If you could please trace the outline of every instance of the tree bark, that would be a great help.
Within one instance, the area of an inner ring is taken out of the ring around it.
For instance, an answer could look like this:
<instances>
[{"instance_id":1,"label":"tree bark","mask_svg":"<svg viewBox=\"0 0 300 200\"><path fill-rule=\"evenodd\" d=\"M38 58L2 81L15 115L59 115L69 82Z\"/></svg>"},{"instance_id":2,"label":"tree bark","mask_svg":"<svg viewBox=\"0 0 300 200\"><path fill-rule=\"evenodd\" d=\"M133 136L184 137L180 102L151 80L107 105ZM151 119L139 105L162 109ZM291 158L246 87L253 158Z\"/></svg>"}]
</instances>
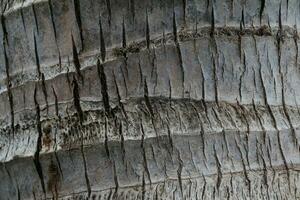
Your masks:
<instances>
[{"instance_id":1,"label":"tree bark","mask_svg":"<svg viewBox=\"0 0 300 200\"><path fill-rule=\"evenodd\" d=\"M0 47L0 199L144 199L300 199L300 172L299 141L300 111L298 105L300 101L300 78L298 36L300 1L295 0L94 0L2 0L0 4L1 12Z\"/></svg>"}]
</instances>

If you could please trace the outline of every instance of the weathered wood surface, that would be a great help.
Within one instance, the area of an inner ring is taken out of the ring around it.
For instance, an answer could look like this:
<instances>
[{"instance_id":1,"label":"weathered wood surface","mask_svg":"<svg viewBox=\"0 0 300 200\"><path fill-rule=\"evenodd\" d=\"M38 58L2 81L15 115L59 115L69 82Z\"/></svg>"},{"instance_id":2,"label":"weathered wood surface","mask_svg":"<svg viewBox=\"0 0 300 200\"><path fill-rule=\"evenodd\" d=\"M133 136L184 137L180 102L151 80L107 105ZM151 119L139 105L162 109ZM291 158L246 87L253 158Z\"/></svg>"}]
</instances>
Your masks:
<instances>
[{"instance_id":1,"label":"weathered wood surface","mask_svg":"<svg viewBox=\"0 0 300 200\"><path fill-rule=\"evenodd\" d=\"M0 199L211 199L300 199L300 159L299 155L300 95L299 41L298 36L300 1L296 0L89 0L1 0L0 60Z\"/></svg>"}]
</instances>

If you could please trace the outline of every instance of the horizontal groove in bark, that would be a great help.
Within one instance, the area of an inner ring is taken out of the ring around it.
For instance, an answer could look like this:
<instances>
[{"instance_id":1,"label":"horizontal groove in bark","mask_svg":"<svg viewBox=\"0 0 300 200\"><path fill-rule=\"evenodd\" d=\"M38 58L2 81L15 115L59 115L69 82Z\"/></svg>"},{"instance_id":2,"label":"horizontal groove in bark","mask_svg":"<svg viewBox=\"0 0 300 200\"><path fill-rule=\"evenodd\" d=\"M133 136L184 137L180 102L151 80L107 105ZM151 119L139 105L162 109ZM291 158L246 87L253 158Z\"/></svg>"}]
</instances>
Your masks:
<instances>
[{"instance_id":1,"label":"horizontal groove in bark","mask_svg":"<svg viewBox=\"0 0 300 200\"><path fill-rule=\"evenodd\" d=\"M55 117L51 118L42 118L41 123L47 133L43 138L43 146L40 153L42 154L51 152L55 150L79 148L82 144L86 146L98 144L103 144L112 141L139 140L144 132L144 139L161 136L184 135L188 136L190 135L218 137L223 135L225 142L227 136L239 134L243 136L248 135L260 137L275 137L277 132L284 137L290 137L292 141L299 140L299 120L300 116L297 109L290 107L285 108L287 113L289 113L290 121L294 128L292 131L282 107L275 106L271 106L272 116L266 106L252 105L240 105L221 102L218 105L214 102L210 102L194 101L190 99L173 100L157 98L149 98L148 101L153 111L151 115L149 111L144 98L134 99L123 102L122 107L116 103L111 110L111 115L107 116L105 109L99 110L99 105L92 103L90 108L82 112L85 117L84 121L80 121L75 107L73 110L68 109L67 115L61 115L60 118ZM0 157L2 162L6 162L19 156L24 157L32 156L35 151L37 135L35 129L36 125L34 121L27 120L22 123L15 126L15 138L11 139L9 132L11 126L1 129L1 146ZM295 148L297 153L297 145L293 145L289 148ZM74 102L70 102L66 107L71 107ZM273 116L278 126L273 125ZM140 120L142 121L143 132L141 129ZM32 114L26 113L30 116L34 116L34 110ZM297 138L292 138L294 134ZM229 148L226 143L225 147Z\"/></svg>"},{"instance_id":2,"label":"horizontal groove in bark","mask_svg":"<svg viewBox=\"0 0 300 200\"><path fill-rule=\"evenodd\" d=\"M142 186L142 178L144 171L144 158L142 154L146 153L147 164L152 183L145 179L145 187L153 187L160 183L171 181L175 184L179 195L178 165L182 167L181 176L181 182L183 189L183 195L186 195L186 186L187 182L200 179L203 184L203 177L212 188L207 188L207 192L211 192L213 188L220 192L226 192L226 187L230 186L232 177L239 182L240 186L245 194L249 195L246 185L245 168L246 168L247 178L253 189L250 194L253 198L256 194L257 190L257 185L265 190L279 186L271 182L280 182L280 188L285 191L288 191L287 184L282 184L285 180L285 183L290 182L292 186L292 192L287 195L299 195L298 189L299 185L299 156L292 150L288 148L283 149L288 162L289 179L287 176L287 172L283 162L279 155L278 145L274 139L270 136L270 146L262 144L262 137L258 137L250 142L253 150L248 152L245 145L247 139L236 134L229 139L230 143L230 151L228 156L224 151L224 141L222 137L217 137L213 136L205 138L207 159L206 161L202 154L201 137L197 136L172 136L173 146L170 145L168 136L164 136L159 138L151 138L144 140L144 145L140 147L141 141L124 141L126 164L121 158L123 151L119 142L109 142L110 158L106 157L106 151L104 145L95 145L84 148L86 171L81 155L82 153L80 149L55 152L60 161L63 178L59 172L56 172L57 179L57 197L67 196L70 189L77 192L86 191L85 175L89 177L91 190L91 197L99 191L114 190L115 186L115 179L117 176L118 182L118 189L117 193L122 196L122 191L129 192ZM38 199L44 195L40 187L35 187L33 183L39 180L32 163L32 158L20 158L5 164L10 173L15 177L18 182L23 182L27 176L32 177L26 183L19 186L20 194L23 199L31 199L34 192ZM0 183L4 186L0 188L0 193L3 198L14 191L13 187L5 186L9 182L9 178L6 171L1 168L0 172L1 178ZM42 169L48 169L49 165L58 167L58 164L54 157L53 153L40 155L40 161ZM49 184L53 175L45 173L44 180ZM51 199L52 195L50 188L47 191L47 197ZM219 166L214 160L215 152L219 160ZM222 173L222 177L218 182L217 173ZM236 189L231 195L238 195L240 192ZM250 158L249 164L246 159L247 155L247 151ZM262 192L264 196L271 195L266 192ZM268 151L271 151L271 158L268 157ZM241 148L242 155L239 154L238 148ZM112 164L114 163L116 170L113 170ZM182 162L177 159L179 154ZM267 174L267 180L262 179ZM247 163L244 169L243 163ZM220 184L217 190L217 182ZM286 142L285 146L290 146ZM278 193L283 192L279 189ZM200 189L200 186L194 186ZM22 167L22 171L18 170Z\"/></svg>"}]
</instances>

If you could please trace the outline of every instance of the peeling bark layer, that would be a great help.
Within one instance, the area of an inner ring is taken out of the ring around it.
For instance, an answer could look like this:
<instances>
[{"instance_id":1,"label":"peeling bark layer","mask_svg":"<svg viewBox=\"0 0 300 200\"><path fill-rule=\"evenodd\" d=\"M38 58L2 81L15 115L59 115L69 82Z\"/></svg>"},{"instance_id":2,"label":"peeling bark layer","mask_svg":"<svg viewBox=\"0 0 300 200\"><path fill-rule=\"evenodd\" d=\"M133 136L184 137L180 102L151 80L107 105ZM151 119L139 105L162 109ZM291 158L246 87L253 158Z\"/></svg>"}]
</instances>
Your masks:
<instances>
[{"instance_id":1,"label":"peeling bark layer","mask_svg":"<svg viewBox=\"0 0 300 200\"><path fill-rule=\"evenodd\" d=\"M298 36L300 2L296 0L283 1L275 0L223 0L219 1L181 0L150 1L146 0L35 0L5 0L1 2L0 52L0 199L300 199L299 165L300 115L298 104L300 100L300 74L298 60Z\"/></svg>"}]
</instances>

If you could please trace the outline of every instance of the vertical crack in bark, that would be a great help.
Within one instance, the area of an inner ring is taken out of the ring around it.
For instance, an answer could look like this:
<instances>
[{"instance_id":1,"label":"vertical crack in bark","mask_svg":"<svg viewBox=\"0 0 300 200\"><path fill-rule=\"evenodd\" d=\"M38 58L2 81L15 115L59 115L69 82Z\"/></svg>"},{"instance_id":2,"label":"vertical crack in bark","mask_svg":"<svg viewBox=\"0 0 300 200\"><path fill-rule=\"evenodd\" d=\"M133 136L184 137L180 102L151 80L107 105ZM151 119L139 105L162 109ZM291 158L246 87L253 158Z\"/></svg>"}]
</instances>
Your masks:
<instances>
[{"instance_id":1,"label":"vertical crack in bark","mask_svg":"<svg viewBox=\"0 0 300 200\"><path fill-rule=\"evenodd\" d=\"M219 191L222 180L222 167L219 159L217 155L216 150L215 144L213 145L214 151L214 156L216 164L217 170L217 179L216 186L218 191Z\"/></svg>"},{"instance_id":2,"label":"vertical crack in bark","mask_svg":"<svg viewBox=\"0 0 300 200\"><path fill-rule=\"evenodd\" d=\"M204 200L204 198L206 194L205 195L207 183L205 176L202 174L202 179L203 177L204 183L202 189L201 195L201 199Z\"/></svg>"},{"instance_id":3,"label":"vertical crack in bark","mask_svg":"<svg viewBox=\"0 0 300 200\"><path fill-rule=\"evenodd\" d=\"M151 104L148 92L148 88L146 78L144 80L144 96L145 104L148 110L148 111L152 118L154 117L154 114Z\"/></svg>"},{"instance_id":4,"label":"vertical crack in bark","mask_svg":"<svg viewBox=\"0 0 300 200\"><path fill-rule=\"evenodd\" d=\"M167 126L168 138L171 148L172 152L174 148L173 142L172 135L169 124L167 124Z\"/></svg>"},{"instance_id":5,"label":"vertical crack in bark","mask_svg":"<svg viewBox=\"0 0 300 200\"><path fill-rule=\"evenodd\" d=\"M151 118L151 122L156 135L156 138L159 145L158 135L159 136L155 125L154 118L154 114L153 110L149 96L148 91L147 81L145 77L144 82L144 98L146 107L149 113Z\"/></svg>"},{"instance_id":6,"label":"vertical crack in bark","mask_svg":"<svg viewBox=\"0 0 300 200\"><path fill-rule=\"evenodd\" d=\"M100 42L100 53L102 62L105 62L106 56L106 51L105 40L104 38L102 25L101 16L99 16L99 26Z\"/></svg>"},{"instance_id":7,"label":"vertical crack in bark","mask_svg":"<svg viewBox=\"0 0 300 200\"><path fill-rule=\"evenodd\" d=\"M212 5L211 18L211 27L210 36L213 37L214 37L215 31L215 20L214 9L214 5L212 1Z\"/></svg>"},{"instance_id":8,"label":"vertical crack in bark","mask_svg":"<svg viewBox=\"0 0 300 200\"><path fill-rule=\"evenodd\" d=\"M42 75L41 69L39 56L37 44L36 36L34 33L34 45L35 59L37 70L38 78L40 79Z\"/></svg>"},{"instance_id":9,"label":"vertical crack in bark","mask_svg":"<svg viewBox=\"0 0 300 200\"><path fill-rule=\"evenodd\" d=\"M183 16L183 20L185 27L186 25L186 19L187 15L186 17L187 5L187 0L182 0L182 4Z\"/></svg>"},{"instance_id":10,"label":"vertical crack in bark","mask_svg":"<svg viewBox=\"0 0 300 200\"><path fill-rule=\"evenodd\" d=\"M45 77L43 73L41 74L42 80L42 89L46 105L47 114L49 110L48 106L49 108L48 99L48 95L46 87Z\"/></svg>"},{"instance_id":11,"label":"vertical crack in bark","mask_svg":"<svg viewBox=\"0 0 300 200\"><path fill-rule=\"evenodd\" d=\"M248 187L249 196L251 199L251 180L250 180L248 175L246 166L244 161L243 152L242 154L241 148L236 139L236 137L234 138L236 146L240 156L243 169L243 171L245 179L246 184Z\"/></svg>"},{"instance_id":12,"label":"vertical crack in bark","mask_svg":"<svg viewBox=\"0 0 300 200\"><path fill-rule=\"evenodd\" d=\"M55 104L55 113L58 119L60 119L59 110L58 103L58 99L57 95L53 86L52 85L52 90L54 98Z\"/></svg>"},{"instance_id":13,"label":"vertical crack in bark","mask_svg":"<svg viewBox=\"0 0 300 200\"><path fill-rule=\"evenodd\" d=\"M146 199L145 198L146 189L145 186L145 176L143 171L142 180L142 200Z\"/></svg>"},{"instance_id":14,"label":"vertical crack in bark","mask_svg":"<svg viewBox=\"0 0 300 200\"><path fill-rule=\"evenodd\" d=\"M298 60L299 52L298 41L299 37L298 34L297 27L295 24L294 36L293 37L296 51L295 60L295 65L297 68L298 64Z\"/></svg>"},{"instance_id":15,"label":"vertical crack in bark","mask_svg":"<svg viewBox=\"0 0 300 200\"><path fill-rule=\"evenodd\" d=\"M108 120L106 115L105 118L105 126L104 130L105 128L104 132L105 130L105 136L104 134L105 138L104 144L106 153L108 158L110 159L110 154L108 142L109 138L108 140Z\"/></svg>"},{"instance_id":16,"label":"vertical crack in bark","mask_svg":"<svg viewBox=\"0 0 300 200\"><path fill-rule=\"evenodd\" d=\"M11 89L12 86L10 74L10 67L7 52L6 47L6 43L7 42L3 41L3 45L4 57L5 64L6 80L7 93L9 102L10 110L11 125L10 123L12 136L14 138L15 127L14 122L15 124L14 107L14 102L13 95Z\"/></svg>"},{"instance_id":17,"label":"vertical crack in bark","mask_svg":"<svg viewBox=\"0 0 300 200\"><path fill-rule=\"evenodd\" d=\"M83 33L82 22L81 17L80 4L80 0L74 0L74 10L75 14L76 22L77 23L80 35L80 37L82 48L81 50L84 50L84 42Z\"/></svg>"},{"instance_id":18,"label":"vertical crack in bark","mask_svg":"<svg viewBox=\"0 0 300 200\"><path fill-rule=\"evenodd\" d=\"M150 41L151 43L150 38L150 34L149 21L148 16L148 12L146 9L146 41L147 49L151 48L150 47Z\"/></svg>"},{"instance_id":19,"label":"vertical crack in bark","mask_svg":"<svg viewBox=\"0 0 300 200\"><path fill-rule=\"evenodd\" d=\"M243 30L245 27L245 17L244 10L244 6L243 4L241 17L240 24L240 31L242 32L239 33L239 37L241 37Z\"/></svg>"},{"instance_id":20,"label":"vertical crack in bark","mask_svg":"<svg viewBox=\"0 0 300 200\"><path fill-rule=\"evenodd\" d=\"M203 68L200 60L198 56L199 52L197 49L197 53L195 53L196 60L199 66L201 75L201 80L202 78L201 85L202 87L201 90L202 88L201 92L202 96L202 100L205 101L205 78Z\"/></svg>"},{"instance_id":21,"label":"vertical crack in bark","mask_svg":"<svg viewBox=\"0 0 300 200\"><path fill-rule=\"evenodd\" d=\"M126 53L124 54L124 58L123 60L124 62L125 74L123 69L121 65L120 67L121 73L123 80L123 81L125 88L125 97L129 96L128 95L128 88L126 78L128 79L128 71L127 60Z\"/></svg>"},{"instance_id":22,"label":"vertical crack in bark","mask_svg":"<svg viewBox=\"0 0 300 200\"><path fill-rule=\"evenodd\" d=\"M84 172L85 179L87 188L88 196L87 200L88 199L89 199L91 194L91 190L90 181L88 175L87 165L85 156L84 151L83 137L83 133L81 137L82 142L81 147L81 152L83 160Z\"/></svg>"},{"instance_id":23,"label":"vertical crack in bark","mask_svg":"<svg viewBox=\"0 0 300 200\"><path fill-rule=\"evenodd\" d=\"M202 145L202 152L204 160L203 161L207 169L207 162L206 164L207 158L205 151L205 133L202 120L201 121L202 117L196 106L195 107L194 103L191 103L192 106L197 114L197 117L200 124L200 133Z\"/></svg>"},{"instance_id":24,"label":"vertical crack in bark","mask_svg":"<svg viewBox=\"0 0 300 200\"><path fill-rule=\"evenodd\" d=\"M40 107L37 100L37 88L35 88L34 93L34 100L36 112L36 124L38 135L36 150L34 154L34 159L33 159L40 181L44 195L44 198L46 198L46 191L44 179L42 167L39 159L39 155L42 148L42 136L43 136L41 123L40 114Z\"/></svg>"},{"instance_id":25,"label":"vertical crack in bark","mask_svg":"<svg viewBox=\"0 0 300 200\"><path fill-rule=\"evenodd\" d=\"M119 184L117 174L116 166L115 161L112 161L113 165L113 173L115 185L115 190L113 195L113 199L118 199L117 196L118 196L117 192L118 193Z\"/></svg>"},{"instance_id":26,"label":"vertical crack in bark","mask_svg":"<svg viewBox=\"0 0 300 200\"><path fill-rule=\"evenodd\" d=\"M105 111L108 116L111 114L111 107L110 107L108 91L106 77L104 70L104 68L103 64L100 63L100 60L97 61L97 66L98 76L100 80L101 87L101 91L102 99Z\"/></svg>"},{"instance_id":27,"label":"vertical crack in bark","mask_svg":"<svg viewBox=\"0 0 300 200\"><path fill-rule=\"evenodd\" d=\"M219 106L218 93L218 80L217 71L217 67L216 62L214 57L212 58L213 62L213 73L214 85L215 101L218 106Z\"/></svg>"},{"instance_id":28,"label":"vertical crack in bark","mask_svg":"<svg viewBox=\"0 0 300 200\"><path fill-rule=\"evenodd\" d=\"M128 121L128 117L126 111L122 102L121 95L120 97L119 89L116 78L114 72L113 73L113 78L114 82L117 95L118 105L120 108L122 112L124 118L128 123L127 119Z\"/></svg>"},{"instance_id":29,"label":"vertical crack in bark","mask_svg":"<svg viewBox=\"0 0 300 200\"><path fill-rule=\"evenodd\" d=\"M122 124L121 122L119 125L119 130L118 128L119 133L118 131L121 141L122 156L123 163L125 163L126 152L125 149L125 141L123 133Z\"/></svg>"},{"instance_id":30,"label":"vertical crack in bark","mask_svg":"<svg viewBox=\"0 0 300 200\"><path fill-rule=\"evenodd\" d=\"M84 120L84 112L83 112L80 104L80 100L79 89L78 83L75 77L73 77L72 86L73 84L73 103L77 113L80 124L82 124Z\"/></svg>"},{"instance_id":31,"label":"vertical crack in bark","mask_svg":"<svg viewBox=\"0 0 300 200\"><path fill-rule=\"evenodd\" d=\"M266 90L264 83L264 81L262 75L262 68L260 64L260 67L259 74L262 85L262 88L264 96L264 102L270 115L273 126L276 130L277 136L277 140L279 147L280 154L282 158L285 168L287 175L288 181L289 179L290 180L290 174L286 159L282 148L280 136L280 132L277 125L276 119L270 106L268 102ZM290 181L289 182L289 187L291 190Z\"/></svg>"},{"instance_id":32,"label":"vertical crack in bark","mask_svg":"<svg viewBox=\"0 0 300 200\"><path fill-rule=\"evenodd\" d=\"M140 127L142 135L141 142L141 146L143 157L144 173L148 174L147 175L147 177L149 181L150 185L152 184L150 172L148 167L148 163L146 154L145 141L145 134L143 126L142 121L140 123Z\"/></svg>"},{"instance_id":33,"label":"vertical crack in bark","mask_svg":"<svg viewBox=\"0 0 300 200\"><path fill-rule=\"evenodd\" d=\"M55 39L57 42L57 32L55 24L53 11L52 0L48 0L48 6L49 8L51 21L54 34Z\"/></svg>"},{"instance_id":34,"label":"vertical crack in bark","mask_svg":"<svg viewBox=\"0 0 300 200\"><path fill-rule=\"evenodd\" d=\"M178 158L178 166L177 173L179 185L182 199L183 197L183 191L184 191L183 189L182 176L183 162L181 158L180 152L181 151L177 150Z\"/></svg>"},{"instance_id":35,"label":"vertical crack in bark","mask_svg":"<svg viewBox=\"0 0 300 200\"><path fill-rule=\"evenodd\" d=\"M57 31L54 18L53 8L52 4L52 0L49 0L48 3L49 10L50 12L50 16L52 24L52 25L54 36L55 41L58 54L58 58L60 69L62 64L61 61L61 55L58 43L57 32Z\"/></svg>"},{"instance_id":36,"label":"vertical crack in bark","mask_svg":"<svg viewBox=\"0 0 300 200\"><path fill-rule=\"evenodd\" d=\"M246 123L246 132L245 136L246 142L248 144L244 145L243 145L246 151L246 159L249 169L251 170L250 164L249 153L249 142L250 130L250 126L248 121L251 121L249 120L248 120L245 113L246 111L245 107L243 106L237 101L237 105L239 108L239 112L238 112L241 117L240 118L245 125Z\"/></svg>"},{"instance_id":37,"label":"vertical crack in bark","mask_svg":"<svg viewBox=\"0 0 300 200\"><path fill-rule=\"evenodd\" d=\"M55 158L57 162L59 171L62 178L63 178L63 172L61 166L61 164L57 153L55 150L54 156L55 154Z\"/></svg>"},{"instance_id":38,"label":"vertical crack in bark","mask_svg":"<svg viewBox=\"0 0 300 200\"><path fill-rule=\"evenodd\" d=\"M293 138L293 142L296 147L300 146L299 145L295 130L293 126L292 122L287 109L285 101L285 88L284 75L282 71L281 58L281 43L283 42L282 27L282 22L281 9L281 5L280 3L279 14L279 25L280 29L278 30L277 37L277 41L278 59L279 71L280 75L281 85L281 95L282 103L284 114L287 120L291 130Z\"/></svg>"},{"instance_id":39,"label":"vertical crack in bark","mask_svg":"<svg viewBox=\"0 0 300 200\"><path fill-rule=\"evenodd\" d=\"M244 51L243 53L243 61L242 66L243 64L243 69L239 79L239 90L240 102L242 102L242 80L245 74L247 66L246 68L246 56Z\"/></svg>"},{"instance_id":40,"label":"vertical crack in bark","mask_svg":"<svg viewBox=\"0 0 300 200\"><path fill-rule=\"evenodd\" d=\"M16 190L17 196L17 200L18 200L22 199L19 197L21 197L20 192L19 185L16 179L12 176L11 175L10 171L7 169L6 164L7 163L2 163L4 169L8 175L9 179L10 179L11 183L14 183Z\"/></svg>"},{"instance_id":41,"label":"vertical crack in bark","mask_svg":"<svg viewBox=\"0 0 300 200\"><path fill-rule=\"evenodd\" d=\"M261 3L260 8L259 14L260 20L260 24L262 24L262 18L265 7L265 0L260 0Z\"/></svg>"},{"instance_id":42,"label":"vertical crack in bark","mask_svg":"<svg viewBox=\"0 0 300 200\"><path fill-rule=\"evenodd\" d=\"M227 157L230 158L229 155L229 149L228 142L227 142L225 129L221 119L220 118L217 113L215 109L213 107L212 109L217 121L221 127L222 129L221 133L222 132L223 139L225 143L226 153L227 153Z\"/></svg>"},{"instance_id":43,"label":"vertical crack in bark","mask_svg":"<svg viewBox=\"0 0 300 200\"><path fill-rule=\"evenodd\" d=\"M179 65L181 72L182 89L182 97L184 97L185 91L185 73L184 68L182 55L180 45L178 39L177 30L176 17L175 12L173 7L173 31L174 41L176 46L177 54L179 61Z\"/></svg>"},{"instance_id":44,"label":"vertical crack in bark","mask_svg":"<svg viewBox=\"0 0 300 200\"><path fill-rule=\"evenodd\" d=\"M24 30L24 31L27 36L27 30L25 20L23 9L20 9L20 13L22 21L22 23Z\"/></svg>"},{"instance_id":45,"label":"vertical crack in bark","mask_svg":"<svg viewBox=\"0 0 300 200\"><path fill-rule=\"evenodd\" d=\"M264 158L262 154L264 154L260 151L262 151L260 147L260 150L259 155L263 163L263 172L264 170L263 179L264 184L266 187L267 191L267 195L268 199L270 199L269 194L269 190L268 175L267 166ZM256 151L259 151L257 144L256 146ZM258 142L259 141L255 142L258 143ZM262 145L261 143L260 146Z\"/></svg>"},{"instance_id":46,"label":"vertical crack in bark","mask_svg":"<svg viewBox=\"0 0 300 200\"><path fill-rule=\"evenodd\" d=\"M105 0L106 2L106 6L108 13L108 22L110 28L111 26L111 15L112 17L111 5L110 0Z\"/></svg>"},{"instance_id":47,"label":"vertical crack in bark","mask_svg":"<svg viewBox=\"0 0 300 200\"><path fill-rule=\"evenodd\" d=\"M6 45L10 44L8 42L8 34L6 26L6 20L4 14L2 13L0 17L1 17L1 23L3 35L4 40L3 38L3 42L4 41L8 44Z\"/></svg>"},{"instance_id":48,"label":"vertical crack in bark","mask_svg":"<svg viewBox=\"0 0 300 200\"><path fill-rule=\"evenodd\" d=\"M35 4L33 2L32 7L32 8L34 19L35 24L37 33L39 36L39 27L37 17L35 8Z\"/></svg>"},{"instance_id":49,"label":"vertical crack in bark","mask_svg":"<svg viewBox=\"0 0 300 200\"><path fill-rule=\"evenodd\" d=\"M122 47L125 48L127 47L126 34L126 30L124 17L123 16L122 27ZM126 53L127 52L123 53L126 54Z\"/></svg>"},{"instance_id":50,"label":"vertical crack in bark","mask_svg":"<svg viewBox=\"0 0 300 200\"><path fill-rule=\"evenodd\" d=\"M72 40L72 49L73 57L73 61L77 75L81 80L84 85L84 78L81 72L81 67L78 54L75 42L73 36L73 35L71 36Z\"/></svg>"}]
</instances>

